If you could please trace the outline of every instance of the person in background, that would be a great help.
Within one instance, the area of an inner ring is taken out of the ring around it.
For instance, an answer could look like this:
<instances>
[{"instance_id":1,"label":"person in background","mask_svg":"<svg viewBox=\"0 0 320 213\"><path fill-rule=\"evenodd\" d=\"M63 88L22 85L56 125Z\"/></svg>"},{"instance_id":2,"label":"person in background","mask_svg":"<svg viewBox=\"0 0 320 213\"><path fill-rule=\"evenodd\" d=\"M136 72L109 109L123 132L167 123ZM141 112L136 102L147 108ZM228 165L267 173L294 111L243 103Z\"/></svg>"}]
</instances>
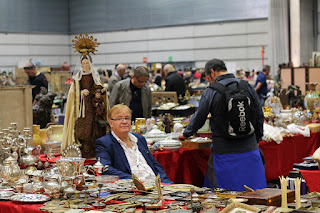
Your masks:
<instances>
[{"instance_id":1,"label":"person in background","mask_svg":"<svg viewBox=\"0 0 320 213\"><path fill-rule=\"evenodd\" d=\"M161 74L161 69L157 69L155 70L155 74L154 83L157 84L160 88L161 86L162 77Z\"/></svg>"},{"instance_id":2,"label":"person in background","mask_svg":"<svg viewBox=\"0 0 320 213\"><path fill-rule=\"evenodd\" d=\"M190 85L188 84L191 83L193 80L193 76L191 70L189 68L185 68L185 72L184 81L186 86Z\"/></svg>"},{"instance_id":3,"label":"person in background","mask_svg":"<svg viewBox=\"0 0 320 213\"><path fill-rule=\"evenodd\" d=\"M165 91L175 91L177 94L178 102L181 104L185 104L185 101L180 100L180 96L183 99L185 95L185 86L183 78L178 74L174 67L170 64L166 64L163 69L164 70L165 80Z\"/></svg>"},{"instance_id":4,"label":"person in background","mask_svg":"<svg viewBox=\"0 0 320 213\"><path fill-rule=\"evenodd\" d=\"M119 104L112 107L109 112L109 124L112 131L103 137L96 140L95 146L97 157L97 159L100 158L101 163L109 166L105 174L110 175L116 175L120 177L120 179L131 179L133 173L142 181L155 181L156 175L160 174L161 182L168 183L172 183L166 174L162 166L158 163L150 152L147 146L147 143L144 137L135 133L130 133L131 127L131 110L125 105Z\"/></svg>"},{"instance_id":5,"label":"person in background","mask_svg":"<svg viewBox=\"0 0 320 213\"><path fill-rule=\"evenodd\" d=\"M108 83L109 79L109 72L108 74L107 70L98 69L97 71L98 71L100 78L102 84L107 83Z\"/></svg>"},{"instance_id":6,"label":"person in background","mask_svg":"<svg viewBox=\"0 0 320 213\"><path fill-rule=\"evenodd\" d=\"M126 66L122 64L118 64L116 67L116 70L113 75L109 78L108 83L108 88L110 92L111 93L115 84L120 81L123 80L123 77L126 71Z\"/></svg>"},{"instance_id":7,"label":"person in background","mask_svg":"<svg viewBox=\"0 0 320 213\"><path fill-rule=\"evenodd\" d=\"M36 68L34 64L32 62L28 62L24 67L24 70L25 72L28 76L28 83L31 85L35 85L35 86L32 90L32 99L34 102L36 95L38 95L40 93L41 89L41 87L48 89L48 82L44 74L39 72Z\"/></svg>"},{"instance_id":8,"label":"person in background","mask_svg":"<svg viewBox=\"0 0 320 213\"><path fill-rule=\"evenodd\" d=\"M191 119L190 123L179 137L182 140L191 136L199 129L203 126L209 113L211 114L210 123L212 134L212 140L213 142L211 146L212 154L211 162L208 161L208 167L214 168L212 172L213 177L208 177L211 183L211 187L215 187L238 191L244 191L243 185L246 185L254 190L259 189L266 188L266 181L262 159L260 155L258 144L258 139L263 136L263 126L264 118L261 106L257 95L252 86L248 85L247 89L250 96L250 100L253 101L252 106L256 112L255 124L253 124L254 132L241 138L230 138L224 134L225 130L222 126L221 120L228 115L221 115L221 107L226 106L221 102L225 101L222 96L217 90L210 87L205 90L202 95L200 100L198 109ZM217 82L228 87L232 90L236 89L240 80L236 78L233 73L228 73L224 61L217 59L212 59L206 63L205 68L206 78L212 83ZM207 181L206 186L210 186Z\"/></svg>"},{"instance_id":9,"label":"person in background","mask_svg":"<svg viewBox=\"0 0 320 213\"><path fill-rule=\"evenodd\" d=\"M114 89L113 89L109 99L111 107L118 104L123 104L129 107L132 111L132 117L133 122L137 118L150 118L152 113L151 107L152 105L152 97L150 88L146 85L149 80L149 74L148 70L144 67L140 66L135 69L132 77L121 81L115 84Z\"/></svg>"},{"instance_id":10,"label":"person in background","mask_svg":"<svg viewBox=\"0 0 320 213\"><path fill-rule=\"evenodd\" d=\"M267 95L268 91L267 79L270 72L270 67L269 65L265 65L263 68L263 70L258 76L255 83L255 91L257 92L260 102L263 107L264 104L264 97Z\"/></svg>"}]
</instances>

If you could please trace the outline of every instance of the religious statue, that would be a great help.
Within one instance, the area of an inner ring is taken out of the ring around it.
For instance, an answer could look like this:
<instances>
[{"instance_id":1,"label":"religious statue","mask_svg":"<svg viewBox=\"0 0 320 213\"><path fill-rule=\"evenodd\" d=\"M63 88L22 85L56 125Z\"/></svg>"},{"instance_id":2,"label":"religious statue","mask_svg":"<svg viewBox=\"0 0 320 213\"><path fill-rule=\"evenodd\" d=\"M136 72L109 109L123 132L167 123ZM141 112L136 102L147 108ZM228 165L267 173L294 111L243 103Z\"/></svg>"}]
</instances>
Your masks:
<instances>
[{"instance_id":1,"label":"religious statue","mask_svg":"<svg viewBox=\"0 0 320 213\"><path fill-rule=\"evenodd\" d=\"M173 120L172 116L168 113L165 113L164 118L163 116L163 121L164 131L167 133L171 133L171 130L173 126Z\"/></svg>"},{"instance_id":2,"label":"religious statue","mask_svg":"<svg viewBox=\"0 0 320 213\"><path fill-rule=\"evenodd\" d=\"M106 90L102 85L98 72L94 68L90 54L95 52L98 45L97 40L91 36L79 34L81 36L75 36L74 47L81 55L80 60L75 68L73 72L71 88L70 86L67 100L63 134L62 151L68 146L74 144L79 145L82 153L82 156L86 158L95 158L95 150L94 146L95 140L105 135L107 131L107 112L109 109L108 97L106 94Z\"/></svg>"}]
</instances>

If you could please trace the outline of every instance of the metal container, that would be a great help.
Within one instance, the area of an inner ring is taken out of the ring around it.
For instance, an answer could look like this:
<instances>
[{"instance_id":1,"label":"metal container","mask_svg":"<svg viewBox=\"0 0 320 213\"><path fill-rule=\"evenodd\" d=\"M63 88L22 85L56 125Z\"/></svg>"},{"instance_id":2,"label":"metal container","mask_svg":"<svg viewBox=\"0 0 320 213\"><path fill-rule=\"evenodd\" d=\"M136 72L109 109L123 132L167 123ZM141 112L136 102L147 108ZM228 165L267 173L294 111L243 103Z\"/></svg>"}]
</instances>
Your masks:
<instances>
[{"instance_id":1,"label":"metal container","mask_svg":"<svg viewBox=\"0 0 320 213\"><path fill-rule=\"evenodd\" d=\"M50 155L59 155L61 150L61 143L63 142L59 141L49 141L44 143L45 151L47 154L50 153L52 154Z\"/></svg>"},{"instance_id":2,"label":"metal container","mask_svg":"<svg viewBox=\"0 0 320 213\"><path fill-rule=\"evenodd\" d=\"M64 177L69 177L78 175L84 172L84 164L85 158L73 157L67 157L69 158L64 158L56 159L56 163L60 174Z\"/></svg>"}]
</instances>

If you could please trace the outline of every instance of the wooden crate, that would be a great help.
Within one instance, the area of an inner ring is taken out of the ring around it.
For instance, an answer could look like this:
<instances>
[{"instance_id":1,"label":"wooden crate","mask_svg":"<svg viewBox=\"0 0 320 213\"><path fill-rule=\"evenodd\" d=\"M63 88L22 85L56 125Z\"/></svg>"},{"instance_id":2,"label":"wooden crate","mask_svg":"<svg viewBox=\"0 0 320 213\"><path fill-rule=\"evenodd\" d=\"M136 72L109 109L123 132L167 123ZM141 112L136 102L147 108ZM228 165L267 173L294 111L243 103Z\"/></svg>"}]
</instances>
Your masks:
<instances>
[{"instance_id":1,"label":"wooden crate","mask_svg":"<svg viewBox=\"0 0 320 213\"><path fill-rule=\"evenodd\" d=\"M178 103L177 94L176 92L152 92L152 105L158 105L170 102Z\"/></svg>"},{"instance_id":2,"label":"wooden crate","mask_svg":"<svg viewBox=\"0 0 320 213\"><path fill-rule=\"evenodd\" d=\"M24 127L32 127L33 122L32 101L32 88L35 86L8 86L4 87L0 87L0 128L5 128L9 127L11 122L18 122L18 130L22 131Z\"/></svg>"},{"instance_id":3,"label":"wooden crate","mask_svg":"<svg viewBox=\"0 0 320 213\"><path fill-rule=\"evenodd\" d=\"M48 78L48 80L51 84L51 89L53 93L57 93L61 92L65 94L67 94L69 90L70 84L65 84L65 83L68 79L72 77L72 73L67 71L68 72L63 71L59 71L59 72L54 71L50 73L50 82Z\"/></svg>"},{"instance_id":4,"label":"wooden crate","mask_svg":"<svg viewBox=\"0 0 320 213\"><path fill-rule=\"evenodd\" d=\"M180 141L182 144L181 148L196 149L203 149L210 148L210 146L212 142L211 138L210 140L203 141L199 142L191 142L190 140Z\"/></svg>"}]
</instances>

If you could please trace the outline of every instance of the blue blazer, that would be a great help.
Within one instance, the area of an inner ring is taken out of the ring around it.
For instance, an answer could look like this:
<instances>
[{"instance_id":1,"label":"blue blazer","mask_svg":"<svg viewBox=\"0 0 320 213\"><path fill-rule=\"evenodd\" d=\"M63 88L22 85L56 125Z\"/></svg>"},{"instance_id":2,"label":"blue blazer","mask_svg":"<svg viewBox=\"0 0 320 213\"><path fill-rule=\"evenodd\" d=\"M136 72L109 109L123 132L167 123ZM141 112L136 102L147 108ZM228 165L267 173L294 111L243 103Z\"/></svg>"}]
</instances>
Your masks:
<instances>
[{"instance_id":1,"label":"blue blazer","mask_svg":"<svg viewBox=\"0 0 320 213\"><path fill-rule=\"evenodd\" d=\"M131 179L132 177L131 169L123 149L119 143L114 137L111 133L110 133L96 140L95 145L97 159L100 156L100 160L103 165L109 165L109 167L105 174L110 175L116 175L120 177L120 179ZM156 175L160 174L161 180L164 183L172 183L166 174L162 166L158 163L150 152L147 146L147 143L144 137L136 133L132 133L138 140L137 144L139 150L142 154L149 165Z\"/></svg>"}]
</instances>

